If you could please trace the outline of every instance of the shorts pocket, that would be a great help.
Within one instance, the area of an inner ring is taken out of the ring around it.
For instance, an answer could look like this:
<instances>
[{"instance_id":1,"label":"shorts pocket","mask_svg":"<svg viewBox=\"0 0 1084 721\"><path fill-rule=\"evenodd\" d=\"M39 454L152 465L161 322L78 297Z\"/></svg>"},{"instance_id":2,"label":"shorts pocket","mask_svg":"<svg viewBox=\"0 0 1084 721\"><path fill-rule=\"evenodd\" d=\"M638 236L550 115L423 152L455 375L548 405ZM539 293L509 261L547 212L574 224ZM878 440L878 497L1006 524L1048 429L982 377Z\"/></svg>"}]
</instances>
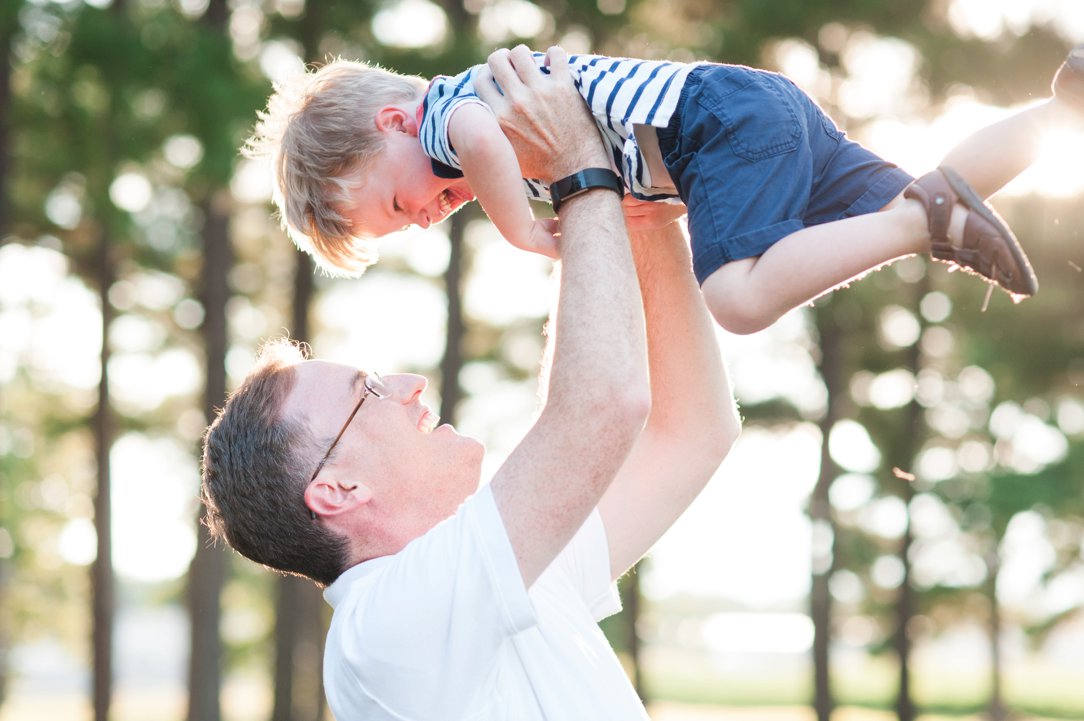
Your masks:
<instances>
[{"instance_id":1,"label":"shorts pocket","mask_svg":"<svg viewBox=\"0 0 1084 721\"><path fill-rule=\"evenodd\" d=\"M802 124L790 98L777 87L775 77L765 73L751 73L748 77L749 82L734 91L722 96L712 97L702 94L700 102L717 117L726 129L732 152L739 157L751 162L791 152L798 147L803 133Z\"/></svg>"}]
</instances>

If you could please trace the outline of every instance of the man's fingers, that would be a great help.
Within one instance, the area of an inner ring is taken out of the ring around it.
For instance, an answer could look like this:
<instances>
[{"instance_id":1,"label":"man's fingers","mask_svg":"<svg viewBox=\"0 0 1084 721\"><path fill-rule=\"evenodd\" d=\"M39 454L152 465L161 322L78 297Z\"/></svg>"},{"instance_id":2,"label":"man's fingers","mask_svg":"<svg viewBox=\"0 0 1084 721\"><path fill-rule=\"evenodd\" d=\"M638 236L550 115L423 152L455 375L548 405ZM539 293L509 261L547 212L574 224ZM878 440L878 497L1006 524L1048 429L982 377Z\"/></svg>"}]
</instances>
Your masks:
<instances>
[{"instance_id":1,"label":"man's fingers","mask_svg":"<svg viewBox=\"0 0 1084 721\"><path fill-rule=\"evenodd\" d=\"M518 82L515 70L512 66L509 49L501 48L494 51L488 56L486 66L489 71L491 79L506 93L513 83ZM484 100L489 101L483 97Z\"/></svg>"},{"instance_id":2,"label":"man's fingers","mask_svg":"<svg viewBox=\"0 0 1084 721\"><path fill-rule=\"evenodd\" d=\"M497 112L506 105L506 101L497 85L495 79L488 65L484 65L479 69L474 83L476 92L480 99Z\"/></svg>"},{"instance_id":3,"label":"man's fingers","mask_svg":"<svg viewBox=\"0 0 1084 721\"><path fill-rule=\"evenodd\" d=\"M557 77L563 77L569 74L567 54L563 48L559 46L552 46L546 51L545 64L549 69L552 76Z\"/></svg>"},{"instance_id":4,"label":"man's fingers","mask_svg":"<svg viewBox=\"0 0 1084 721\"><path fill-rule=\"evenodd\" d=\"M541 74L538 68L532 51L523 44L514 47L509 54L509 59L517 74L520 80L524 85L531 86L535 84L541 78Z\"/></svg>"}]
</instances>

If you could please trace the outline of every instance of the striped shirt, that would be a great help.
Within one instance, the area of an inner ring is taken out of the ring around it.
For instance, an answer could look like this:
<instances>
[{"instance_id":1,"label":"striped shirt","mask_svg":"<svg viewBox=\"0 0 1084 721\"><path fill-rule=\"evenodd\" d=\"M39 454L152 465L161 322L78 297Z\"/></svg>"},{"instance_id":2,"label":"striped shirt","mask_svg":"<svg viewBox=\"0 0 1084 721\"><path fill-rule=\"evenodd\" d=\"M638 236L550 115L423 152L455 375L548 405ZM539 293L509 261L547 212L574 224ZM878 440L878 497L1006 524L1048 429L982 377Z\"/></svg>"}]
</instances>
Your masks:
<instances>
[{"instance_id":1,"label":"striped shirt","mask_svg":"<svg viewBox=\"0 0 1084 721\"><path fill-rule=\"evenodd\" d=\"M677 197L673 190L653 188L646 161L639 149L634 132L636 124L662 128L667 126L675 110L687 76L694 66L690 64L588 55L569 56L569 67L576 86L590 109L610 151L613 167L620 173L627 188L636 197L643 200L661 200ZM419 136L424 152L433 160L433 170L440 177L462 177L461 165L448 137L448 122L454 110L464 103L484 104L475 92L474 82L482 65L477 65L453 77L439 76L432 81L420 109L421 117ZM524 179L528 198L550 201L548 186L537 179ZM548 73L542 52L533 54L542 73Z\"/></svg>"}]
</instances>

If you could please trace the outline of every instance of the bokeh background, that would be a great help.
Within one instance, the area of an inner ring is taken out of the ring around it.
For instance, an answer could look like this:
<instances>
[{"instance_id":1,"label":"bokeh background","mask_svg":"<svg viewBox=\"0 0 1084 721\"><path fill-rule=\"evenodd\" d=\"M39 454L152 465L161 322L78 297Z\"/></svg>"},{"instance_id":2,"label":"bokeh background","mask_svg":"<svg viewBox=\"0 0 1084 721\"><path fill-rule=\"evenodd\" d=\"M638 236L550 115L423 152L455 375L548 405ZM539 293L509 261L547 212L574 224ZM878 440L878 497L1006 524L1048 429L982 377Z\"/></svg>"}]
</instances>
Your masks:
<instances>
[{"instance_id":1,"label":"bokeh background","mask_svg":"<svg viewBox=\"0 0 1084 721\"><path fill-rule=\"evenodd\" d=\"M381 242L382 261L358 280L325 278L286 240L270 210L268 169L237 154L276 78L335 56L364 59L415 74L453 73L510 43L646 57L745 63L784 72L820 102L849 133L914 174L924 172L969 131L1048 96L1051 77L1071 46L1084 40L1082 0L338 0L5 0L0 7L0 624L0 720L313 721L328 719L318 676L326 607L311 583L270 574L208 542L198 520L198 443L210 416L249 366L261 339L285 333L310 343L318 355L384 371L415 371L429 375L428 403L489 446L490 472L528 427L536 407L543 320L554 298L550 262L512 250L474 207L427 231L408 231ZM719 335L746 422L742 440L695 505L622 586L626 611L605 625L656 720L745 719L1084 718L1084 135L1054 128L1034 140L1041 161L994 199L1029 251L1043 288L1020 306L998 293L983 312L984 284L918 258L894 264L750 337Z\"/></svg>"}]
</instances>

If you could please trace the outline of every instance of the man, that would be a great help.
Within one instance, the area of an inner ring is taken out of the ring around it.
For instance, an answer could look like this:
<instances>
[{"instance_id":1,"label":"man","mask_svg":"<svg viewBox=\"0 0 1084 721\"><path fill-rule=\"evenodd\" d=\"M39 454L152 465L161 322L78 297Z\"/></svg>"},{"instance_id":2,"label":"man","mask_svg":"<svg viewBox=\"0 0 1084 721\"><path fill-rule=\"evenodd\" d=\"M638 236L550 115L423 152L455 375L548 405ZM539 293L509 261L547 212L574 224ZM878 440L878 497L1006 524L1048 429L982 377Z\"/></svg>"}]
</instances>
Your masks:
<instances>
[{"instance_id":1,"label":"man","mask_svg":"<svg viewBox=\"0 0 1084 721\"><path fill-rule=\"evenodd\" d=\"M647 715L596 622L620 609L613 582L647 552L710 478L738 434L739 425L710 322L690 270L688 247L674 222L630 205L631 253L618 195L599 187L568 197L560 211L561 278L546 403L536 422L488 485L478 488L483 447L436 421L418 399L426 380L412 374L378 378L355 368L302 358L288 346L273 346L232 397L206 437L204 493L212 527L242 554L276 569L308 576L323 586L334 611L323 670L330 705L339 721L386 719L628 720ZM503 128L517 146L525 175L551 182L586 168L608 168L608 159L570 80L563 51L551 50L552 73L541 77L525 48L491 55L489 65L504 94L491 100Z\"/></svg>"}]
</instances>

